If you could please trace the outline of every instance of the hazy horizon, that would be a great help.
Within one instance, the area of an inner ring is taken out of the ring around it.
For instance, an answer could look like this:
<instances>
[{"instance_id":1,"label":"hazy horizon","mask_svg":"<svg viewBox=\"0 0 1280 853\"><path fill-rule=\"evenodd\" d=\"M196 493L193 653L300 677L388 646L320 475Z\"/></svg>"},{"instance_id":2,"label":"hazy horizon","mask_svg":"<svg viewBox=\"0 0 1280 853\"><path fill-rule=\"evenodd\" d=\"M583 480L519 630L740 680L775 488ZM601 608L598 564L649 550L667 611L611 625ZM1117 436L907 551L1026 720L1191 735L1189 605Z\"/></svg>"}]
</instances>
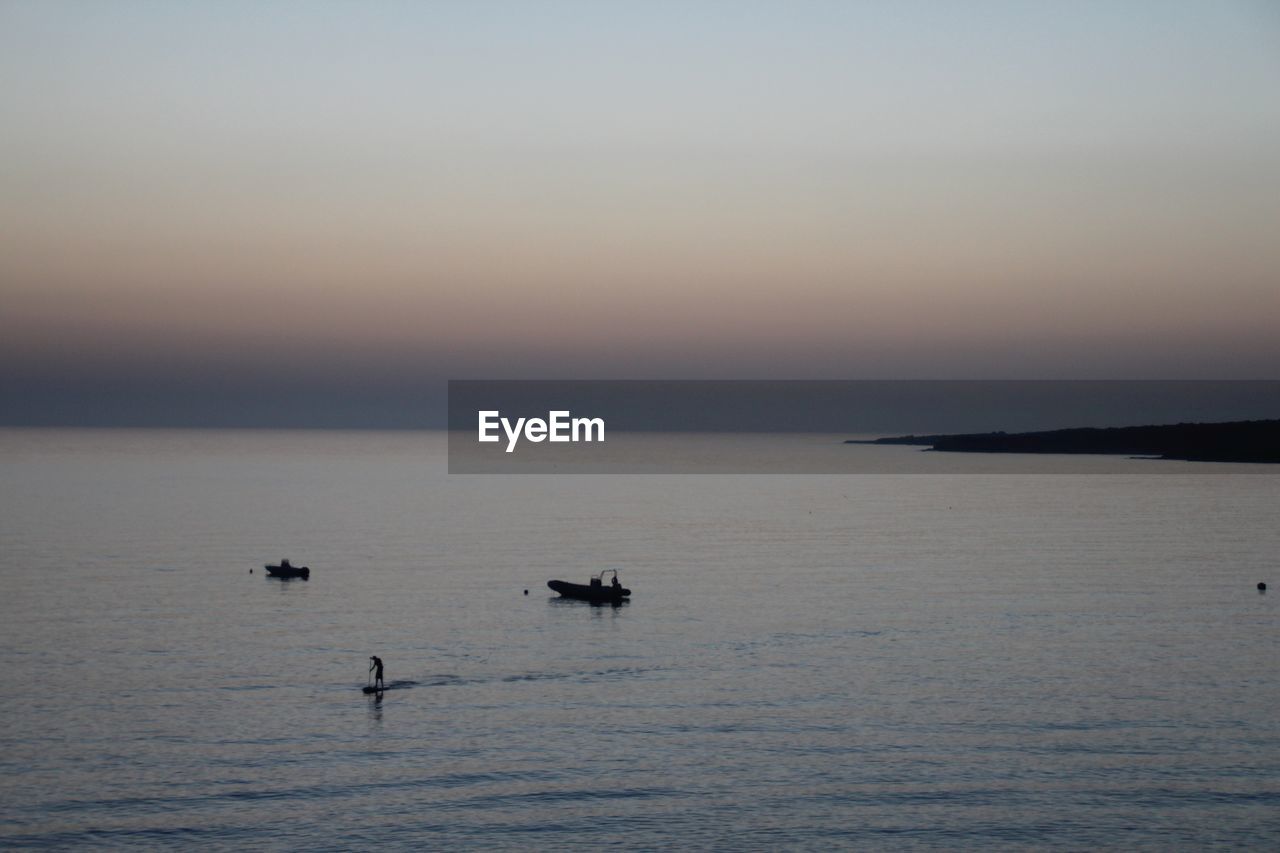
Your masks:
<instances>
[{"instance_id":1,"label":"hazy horizon","mask_svg":"<svg viewBox=\"0 0 1280 853\"><path fill-rule=\"evenodd\" d=\"M1280 12L1267 3L796 3L95 4L3 2L0 17L0 423L169 422L184 415L270 424L286 413L320 425L362 415L402 420L449 378L1273 379L1280 375L1280 240Z\"/></svg>"}]
</instances>

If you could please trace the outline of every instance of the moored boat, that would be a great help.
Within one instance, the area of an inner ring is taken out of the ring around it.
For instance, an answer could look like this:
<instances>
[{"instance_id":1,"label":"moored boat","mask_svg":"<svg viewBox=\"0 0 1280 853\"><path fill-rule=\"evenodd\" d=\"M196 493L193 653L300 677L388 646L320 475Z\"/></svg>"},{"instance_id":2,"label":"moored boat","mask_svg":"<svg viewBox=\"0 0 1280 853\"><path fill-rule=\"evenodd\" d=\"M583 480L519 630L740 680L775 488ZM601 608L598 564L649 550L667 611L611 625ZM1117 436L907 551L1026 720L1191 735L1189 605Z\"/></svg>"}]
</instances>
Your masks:
<instances>
[{"instance_id":1,"label":"moored boat","mask_svg":"<svg viewBox=\"0 0 1280 853\"><path fill-rule=\"evenodd\" d=\"M264 566L268 576L280 578L294 578L309 579L310 570L307 566L297 567L293 566L288 559L282 559L279 565L268 564Z\"/></svg>"},{"instance_id":2,"label":"moored boat","mask_svg":"<svg viewBox=\"0 0 1280 853\"><path fill-rule=\"evenodd\" d=\"M594 604L619 604L632 594L630 590L621 586L616 570L605 570L590 578L589 584L580 584L558 580L547 581L548 587L563 597L587 601ZM611 573L613 575L611 583L607 585L603 582L604 575Z\"/></svg>"}]
</instances>

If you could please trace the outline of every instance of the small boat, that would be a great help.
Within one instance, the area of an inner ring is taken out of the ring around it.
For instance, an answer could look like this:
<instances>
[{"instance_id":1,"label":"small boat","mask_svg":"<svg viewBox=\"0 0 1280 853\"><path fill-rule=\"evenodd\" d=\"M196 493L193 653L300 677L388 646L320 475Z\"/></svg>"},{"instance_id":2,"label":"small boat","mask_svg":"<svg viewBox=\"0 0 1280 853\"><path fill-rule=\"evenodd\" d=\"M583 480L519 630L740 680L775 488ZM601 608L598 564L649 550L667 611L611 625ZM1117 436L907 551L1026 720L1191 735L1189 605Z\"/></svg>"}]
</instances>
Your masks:
<instances>
[{"instance_id":1,"label":"small boat","mask_svg":"<svg viewBox=\"0 0 1280 853\"><path fill-rule=\"evenodd\" d=\"M630 590L620 585L616 570L605 570L590 578L589 584L580 584L557 580L548 581L548 587L563 597L587 601L593 604L621 604L631 594ZM609 585L605 585L603 581L604 576L611 573L613 577Z\"/></svg>"},{"instance_id":2,"label":"small boat","mask_svg":"<svg viewBox=\"0 0 1280 853\"><path fill-rule=\"evenodd\" d=\"M282 559L279 565L274 565L268 564L264 566L268 576L280 578L296 578L309 579L310 570L307 566L299 567L292 566L288 559Z\"/></svg>"}]
</instances>

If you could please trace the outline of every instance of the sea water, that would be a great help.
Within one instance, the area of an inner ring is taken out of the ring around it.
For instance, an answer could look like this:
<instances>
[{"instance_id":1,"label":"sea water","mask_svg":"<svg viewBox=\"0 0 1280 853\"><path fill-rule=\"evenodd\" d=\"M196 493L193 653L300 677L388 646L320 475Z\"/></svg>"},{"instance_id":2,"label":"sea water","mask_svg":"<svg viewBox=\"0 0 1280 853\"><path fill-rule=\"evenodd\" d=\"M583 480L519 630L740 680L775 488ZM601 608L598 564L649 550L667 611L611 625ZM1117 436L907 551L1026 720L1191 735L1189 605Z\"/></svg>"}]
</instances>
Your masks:
<instances>
[{"instance_id":1,"label":"sea water","mask_svg":"<svg viewBox=\"0 0 1280 853\"><path fill-rule=\"evenodd\" d=\"M1277 684L1280 476L1218 466L1128 460L1110 473L969 474L953 455L934 474L815 476L448 476L442 436L433 433L0 430L0 846L187 845L292 849L577 847L755 849L1280 847L1280 688ZM554 578L579 582L613 567L634 596L616 609L557 599L544 584ZM415 682L377 697L363 695L371 654L386 661L386 680ZM310 580L270 580L261 567L285 557L311 568ZM832 438L821 453L868 452Z\"/></svg>"}]
</instances>

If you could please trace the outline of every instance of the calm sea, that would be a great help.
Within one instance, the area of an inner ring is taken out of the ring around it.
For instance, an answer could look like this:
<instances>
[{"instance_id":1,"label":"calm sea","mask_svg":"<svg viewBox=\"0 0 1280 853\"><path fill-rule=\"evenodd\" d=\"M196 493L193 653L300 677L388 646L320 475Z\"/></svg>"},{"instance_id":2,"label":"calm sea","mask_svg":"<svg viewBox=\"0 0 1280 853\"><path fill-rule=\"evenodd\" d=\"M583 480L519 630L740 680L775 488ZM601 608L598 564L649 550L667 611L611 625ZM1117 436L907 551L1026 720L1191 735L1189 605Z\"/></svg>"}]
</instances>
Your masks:
<instances>
[{"instance_id":1,"label":"calm sea","mask_svg":"<svg viewBox=\"0 0 1280 853\"><path fill-rule=\"evenodd\" d=\"M1069 849L1280 848L1280 630L1280 476L1131 459L1119 474L970 474L951 456L946 474L822 476L447 476L443 437L428 433L80 431L0 431L0 699L0 846L142 845L314 849L390 848ZM604 608L553 599L547 579L583 580L602 568L618 568L633 602ZM369 655L385 659L387 680L413 682L380 698L363 695ZM261 565L285 556L312 569L310 581L266 579Z\"/></svg>"}]
</instances>

